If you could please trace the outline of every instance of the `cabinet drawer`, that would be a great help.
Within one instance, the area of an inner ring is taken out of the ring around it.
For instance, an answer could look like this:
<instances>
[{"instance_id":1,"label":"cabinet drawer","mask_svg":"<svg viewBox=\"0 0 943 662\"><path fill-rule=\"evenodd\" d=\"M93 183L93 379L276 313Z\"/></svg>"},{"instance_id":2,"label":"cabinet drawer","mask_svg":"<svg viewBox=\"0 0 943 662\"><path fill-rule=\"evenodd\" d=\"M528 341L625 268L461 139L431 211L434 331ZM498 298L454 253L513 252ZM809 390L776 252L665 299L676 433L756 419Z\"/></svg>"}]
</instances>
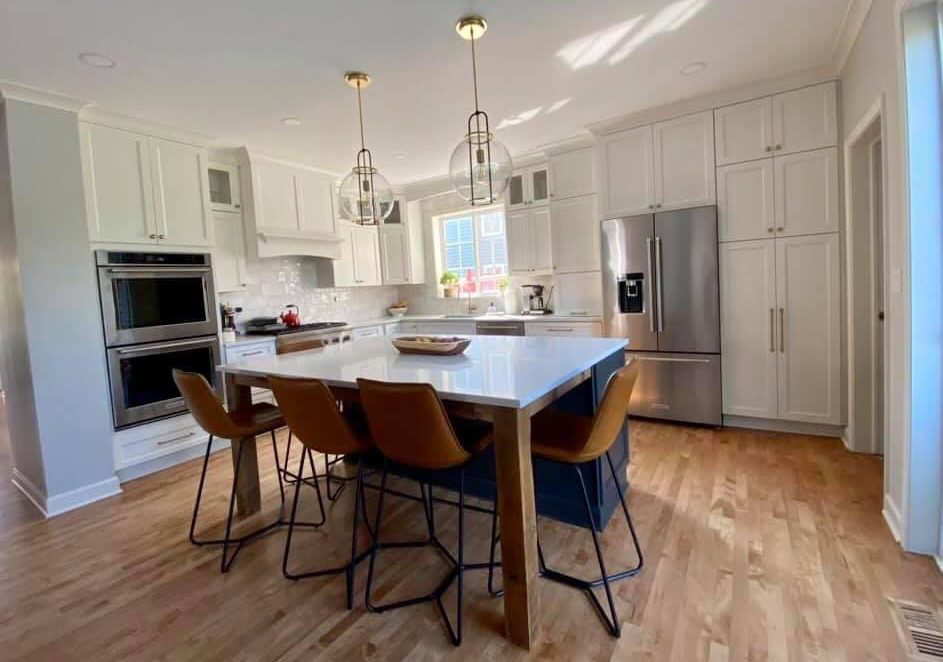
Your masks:
<instances>
[{"instance_id":1,"label":"cabinet drawer","mask_svg":"<svg viewBox=\"0 0 943 662\"><path fill-rule=\"evenodd\" d=\"M352 339L357 340L365 338L384 336L384 328L381 326L372 326L370 327L366 327L354 329L352 333Z\"/></svg>"},{"instance_id":2,"label":"cabinet drawer","mask_svg":"<svg viewBox=\"0 0 943 662\"><path fill-rule=\"evenodd\" d=\"M120 469L147 461L194 446L207 443L207 435L193 420L191 416L187 415L169 422L163 421L154 424L131 429L116 436L115 442L116 468Z\"/></svg>"},{"instance_id":3,"label":"cabinet drawer","mask_svg":"<svg viewBox=\"0 0 943 662\"><path fill-rule=\"evenodd\" d=\"M601 324L597 322L571 323L543 322L529 322L525 324L525 335L532 336L559 336L563 337L570 336L575 336L592 337L601 335Z\"/></svg>"},{"instance_id":4,"label":"cabinet drawer","mask_svg":"<svg viewBox=\"0 0 943 662\"><path fill-rule=\"evenodd\" d=\"M227 347L225 351L226 362L229 363L241 361L259 356L272 356L276 353L274 339L270 341Z\"/></svg>"}]
</instances>

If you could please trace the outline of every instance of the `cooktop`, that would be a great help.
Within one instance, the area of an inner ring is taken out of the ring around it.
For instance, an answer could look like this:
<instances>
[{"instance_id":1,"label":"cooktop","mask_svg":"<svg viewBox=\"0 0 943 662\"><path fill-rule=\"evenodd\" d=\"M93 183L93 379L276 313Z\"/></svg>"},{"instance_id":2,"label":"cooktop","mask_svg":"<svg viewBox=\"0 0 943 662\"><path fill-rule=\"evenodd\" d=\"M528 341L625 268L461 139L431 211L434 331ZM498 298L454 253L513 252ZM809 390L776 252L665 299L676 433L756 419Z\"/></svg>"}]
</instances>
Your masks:
<instances>
[{"instance_id":1,"label":"cooktop","mask_svg":"<svg viewBox=\"0 0 943 662\"><path fill-rule=\"evenodd\" d=\"M318 322L314 323L308 323L293 327L287 327L283 324L279 323L247 327L245 333L251 335L281 335L304 332L323 331L347 326L346 322Z\"/></svg>"}]
</instances>

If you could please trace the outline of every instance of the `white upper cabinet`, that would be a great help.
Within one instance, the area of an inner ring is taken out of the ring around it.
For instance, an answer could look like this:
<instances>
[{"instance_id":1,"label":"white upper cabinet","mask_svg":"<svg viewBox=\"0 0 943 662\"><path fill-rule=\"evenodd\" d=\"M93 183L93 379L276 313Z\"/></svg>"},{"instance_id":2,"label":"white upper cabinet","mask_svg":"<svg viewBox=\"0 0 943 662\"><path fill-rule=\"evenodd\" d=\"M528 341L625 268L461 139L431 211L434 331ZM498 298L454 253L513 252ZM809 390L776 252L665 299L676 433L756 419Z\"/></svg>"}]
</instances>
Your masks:
<instances>
[{"instance_id":1,"label":"white upper cabinet","mask_svg":"<svg viewBox=\"0 0 943 662\"><path fill-rule=\"evenodd\" d=\"M551 184L550 197L554 200L561 200L595 193L594 159L593 150L590 146L586 148L552 156L550 160L550 180Z\"/></svg>"},{"instance_id":2,"label":"white upper cabinet","mask_svg":"<svg viewBox=\"0 0 943 662\"><path fill-rule=\"evenodd\" d=\"M379 228L381 272L383 284L416 284L425 282L424 249L424 240L422 232L421 208L418 202L408 202L403 196L396 196L394 200L393 208L390 214Z\"/></svg>"},{"instance_id":3,"label":"white upper cabinet","mask_svg":"<svg viewBox=\"0 0 943 662\"><path fill-rule=\"evenodd\" d=\"M403 229L384 229L379 234L382 284L407 284L411 282L409 277L411 261L407 232Z\"/></svg>"},{"instance_id":4,"label":"white upper cabinet","mask_svg":"<svg viewBox=\"0 0 943 662\"><path fill-rule=\"evenodd\" d=\"M205 150L196 146L93 124L81 123L83 168L90 238L94 242L148 244L200 247L210 245L212 240Z\"/></svg>"},{"instance_id":5,"label":"white upper cabinet","mask_svg":"<svg viewBox=\"0 0 943 662\"><path fill-rule=\"evenodd\" d=\"M713 112L704 112L653 125L655 190L655 209L661 211L715 204L715 177Z\"/></svg>"},{"instance_id":6,"label":"white upper cabinet","mask_svg":"<svg viewBox=\"0 0 943 662\"><path fill-rule=\"evenodd\" d=\"M552 253L553 259L553 272L558 273L596 271L600 270L599 222L597 218L595 194L561 201L554 201L550 208Z\"/></svg>"},{"instance_id":7,"label":"white upper cabinet","mask_svg":"<svg viewBox=\"0 0 943 662\"><path fill-rule=\"evenodd\" d=\"M771 158L735 164L717 168L718 239L722 242L758 239L773 235L775 228L774 162Z\"/></svg>"},{"instance_id":8,"label":"white upper cabinet","mask_svg":"<svg viewBox=\"0 0 943 662\"><path fill-rule=\"evenodd\" d=\"M510 179L506 195L507 209L519 209L535 205L544 205L548 203L551 196L549 167L544 165L517 169Z\"/></svg>"},{"instance_id":9,"label":"white upper cabinet","mask_svg":"<svg viewBox=\"0 0 943 662\"><path fill-rule=\"evenodd\" d=\"M837 90L834 81L792 91L777 95L772 98L773 110L773 149L778 154L790 153L837 145L838 140L837 123Z\"/></svg>"},{"instance_id":10,"label":"white upper cabinet","mask_svg":"<svg viewBox=\"0 0 943 662\"><path fill-rule=\"evenodd\" d=\"M354 234L355 228L352 223L338 222L338 234L342 241L339 245L340 255L339 259L332 260L331 265L333 273L333 286L338 287L347 287L356 285L356 279L354 263L354 244L355 238Z\"/></svg>"},{"instance_id":11,"label":"white upper cabinet","mask_svg":"<svg viewBox=\"0 0 943 662\"><path fill-rule=\"evenodd\" d=\"M238 214L226 212L213 212L214 229L213 269L216 282L216 288L218 292L223 292L241 290L247 286L246 255L242 217Z\"/></svg>"},{"instance_id":12,"label":"white upper cabinet","mask_svg":"<svg viewBox=\"0 0 943 662\"><path fill-rule=\"evenodd\" d=\"M538 208L507 213L506 226L509 269L511 275L534 275L538 273L550 273L552 266L550 208Z\"/></svg>"},{"instance_id":13,"label":"white upper cabinet","mask_svg":"<svg viewBox=\"0 0 943 662\"><path fill-rule=\"evenodd\" d=\"M778 389L777 372L778 358L775 256L775 243L772 239L722 244L719 251L721 294L721 333L723 414L775 419L778 414Z\"/></svg>"},{"instance_id":14,"label":"white upper cabinet","mask_svg":"<svg viewBox=\"0 0 943 662\"><path fill-rule=\"evenodd\" d=\"M381 274L379 240L379 234L376 227L362 226L355 226L352 231L353 245L354 281L355 285L382 285Z\"/></svg>"},{"instance_id":15,"label":"white upper cabinet","mask_svg":"<svg viewBox=\"0 0 943 662\"><path fill-rule=\"evenodd\" d=\"M787 155L774 159L776 200L776 235L790 236L832 232L837 232L839 228L838 169L837 147Z\"/></svg>"},{"instance_id":16,"label":"white upper cabinet","mask_svg":"<svg viewBox=\"0 0 943 662\"><path fill-rule=\"evenodd\" d=\"M627 216L651 212L655 205L653 143L651 125L622 132L605 137L597 147L601 156L600 169L604 204L603 214L607 217Z\"/></svg>"},{"instance_id":17,"label":"white upper cabinet","mask_svg":"<svg viewBox=\"0 0 943 662\"><path fill-rule=\"evenodd\" d=\"M107 127L82 123L80 127L82 142L83 172L85 180L87 215L91 240L95 242L139 243L154 243L157 238L155 219L149 141L149 137Z\"/></svg>"},{"instance_id":18,"label":"white upper cabinet","mask_svg":"<svg viewBox=\"0 0 943 662\"><path fill-rule=\"evenodd\" d=\"M708 111L622 132L605 137L599 147L603 177L603 216L609 218L715 204L715 185L713 112Z\"/></svg>"},{"instance_id":19,"label":"white upper cabinet","mask_svg":"<svg viewBox=\"0 0 943 662\"><path fill-rule=\"evenodd\" d=\"M210 205L211 210L215 212L241 213L241 192L239 166L211 163L208 170Z\"/></svg>"},{"instance_id":20,"label":"white upper cabinet","mask_svg":"<svg viewBox=\"0 0 943 662\"><path fill-rule=\"evenodd\" d=\"M555 313L570 315L602 315L603 308L602 281L600 271L590 271L591 272L556 273L553 279L554 287L551 304Z\"/></svg>"},{"instance_id":21,"label":"white upper cabinet","mask_svg":"<svg viewBox=\"0 0 943 662\"><path fill-rule=\"evenodd\" d=\"M776 239L776 258L779 343L778 389L780 418L796 421L827 424L841 424L841 341L840 318L841 294L838 233Z\"/></svg>"},{"instance_id":22,"label":"white upper cabinet","mask_svg":"<svg viewBox=\"0 0 943 662\"><path fill-rule=\"evenodd\" d=\"M209 246L212 242L212 234L208 191L206 154L204 150L187 144L156 138L151 138L152 169L155 185L155 215L159 240L163 243L186 246Z\"/></svg>"},{"instance_id":23,"label":"white upper cabinet","mask_svg":"<svg viewBox=\"0 0 943 662\"><path fill-rule=\"evenodd\" d=\"M715 110L715 129L716 161L718 166L763 158L773 152L773 105L770 97L760 99L721 108Z\"/></svg>"}]
</instances>

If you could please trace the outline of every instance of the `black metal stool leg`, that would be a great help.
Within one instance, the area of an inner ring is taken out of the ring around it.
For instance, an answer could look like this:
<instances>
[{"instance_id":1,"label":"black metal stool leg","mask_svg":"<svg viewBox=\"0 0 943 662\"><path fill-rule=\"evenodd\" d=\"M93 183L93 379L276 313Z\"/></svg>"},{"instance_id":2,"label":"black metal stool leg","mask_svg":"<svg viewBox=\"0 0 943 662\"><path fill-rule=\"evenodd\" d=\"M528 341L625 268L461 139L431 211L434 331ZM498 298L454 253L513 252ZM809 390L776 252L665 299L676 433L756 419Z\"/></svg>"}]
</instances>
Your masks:
<instances>
[{"instance_id":1,"label":"black metal stool leg","mask_svg":"<svg viewBox=\"0 0 943 662\"><path fill-rule=\"evenodd\" d=\"M598 600L592 590L587 590L593 602L613 636L619 637L621 633L621 627L612 595L610 583L593 517L591 506L583 477L577 465L572 465L577 474L584 500L588 522L593 541L610 612L612 620L606 619Z\"/></svg>"},{"instance_id":2,"label":"black metal stool leg","mask_svg":"<svg viewBox=\"0 0 943 662\"><path fill-rule=\"evenodd\" d=\"M326 522L326 514L316 467L314 460L312 451L309 449L305 449L311 470L314 483L314 487L318 498L318 502L321 516L321 521L318 526ZM297 479L299 483L302 482L302 471L300 470ZM304 459L304 451L303 453L302 460Z\"/></svg>"},{"instance_id":3,"label":"black metal stool leg","mask_svg":"<svg viewBox=\"0 0 943 662\"><path fill-rule=\"evenodd\" d=\"M285 577L291 579L296 578L288 570L290 551L294 528L299 500L300 494L301 480L296 480L294 486L294 492L288 525L285 547L283 556L282 571ZM299 461L298 476L300 477L303 471L305 459L304 451Z\"/></svg>"},{"instance_id":4,"label":"black metal stool leg","mask_svg":"<svg viewBox=\"0 0 943 662\"><path fill-rule=\"evenodd\" d=\"M375 530L371 547L367 581L365 592L365 604L368 611L375 612L381 611L372 602L371 597L375 567L376 558L379 547L379 539L381 531L382 521L382 512L388 473L388 468L385 461L381 477L380 487L376 513L374 520L374 526Z\"/></svg>"},{"instance_id":5,"label":"black metal stool leg","mask_svg":"<svg viewBox=\"0 0 943 662\"><path fill-rule=\"evenodd\" d=\"M198 546L221 543L221 540L201 541L197 540L195 536L195 529L207 471L209 458L210 458L213 439L213 435L209 435L201 472L189 533L189 539L192 544Z\"/></svg>"},{"instance_id":6,"label":"black metal stool leg","mask_svg":"<svg viewBox=\"0 0 943 662\"><path fill-rule=\"evenodd\" d=\"M233 477L229 506L223 543L223 552L221 560L221 573L227 573L231 565L242 546L242 542L237 543L237 546L231 557L227 561L228 550L230 543L231 530L233 515L236 499L236 490L244 451L246 444L240 442Z\"/></svg>"},{"instance_id":7,"label":"black metal stool leg","mask_svg":"<svg viewBox=\"0 0 943 662\"><path fill-rule=\"evenodd\" d=\"M634 524L626 503L624 492L620 484L609 452L607 451L606 456L608 464L619 494L621 507L623 511L632 537L635 550L638 560L637 565L631 569L614 575L611 579L616 580L636 575L642 570L644 563L643 555L640 544Z\"/></svg>"},{"instance_id":8,"label":"black metal stool leg","mask_svg":"<svg viewBox=\"0 0 943 662\"><path fill-rule=\"evenodd\" d=\"M451 640L454 646L458 646L462 643L463 631L463 596L464 554L464 468L459 473L458 536L457 565L456 569L457 575L457 625L453 627L442 602L441 598L447 588L448 584L444 584L435 593L436 604L444 620ZM430 508L432 504L431 484L430 486ZM434 518L429 520L434 522Z\"/></svg>"}]
</instances>

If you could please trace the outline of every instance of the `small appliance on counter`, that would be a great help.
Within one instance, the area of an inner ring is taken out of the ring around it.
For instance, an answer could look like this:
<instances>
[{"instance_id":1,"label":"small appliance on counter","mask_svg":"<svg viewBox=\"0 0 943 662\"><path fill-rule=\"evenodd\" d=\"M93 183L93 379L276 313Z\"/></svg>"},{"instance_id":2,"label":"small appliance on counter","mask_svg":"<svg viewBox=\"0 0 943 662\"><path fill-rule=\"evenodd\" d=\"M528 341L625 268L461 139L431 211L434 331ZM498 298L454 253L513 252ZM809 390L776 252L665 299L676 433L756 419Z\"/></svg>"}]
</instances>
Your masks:
<instances>
[{"instance_id":1,"label":"small appliance on counter","mask_svg":"<svg viewBox=\"0 0 943 662\"><path fill-rule=\"evenodd\" d=\"M220 312L222 323L222 337L224 342L235 342L237 330L236 332L235 315L243 311L241 307L233 307L226 304L220 304Z\"/></svg>"},{"instance_id":2,"label":"small appliance on counter","mask_svg":"<svg viewBox=\"0 0 943 662\"><path fill-rule=\"evenodd\" d=\"M545 286L541 285L531 284L529 285L521 285L522 315L541 315L553 313L549 306L549 296L545 299L544 294Z\"/></svg>"},{"instance_id":3,"label":"small appliance on counter","mask_svg":"<svg viewBox=\"0 0 943 662\"><path fill-rule=\"evenodd\" d=\"M281 322L288 328L293 328L301 326L301 320L299 310L297 305L290 304L286 306L285 312L280 315Z\"/></svg>"},{"instance_id":4,"label":"small appliance on counter","mask_svg":"<svg viewBox=\"0 0 943 662\"><path fill-rule=\"evenodd\" d=\"M246 324L245 334L254 335L270 335L286 329L286 325L280 321L278 317L253 317Z\"/></svg>"}]
</instances>

